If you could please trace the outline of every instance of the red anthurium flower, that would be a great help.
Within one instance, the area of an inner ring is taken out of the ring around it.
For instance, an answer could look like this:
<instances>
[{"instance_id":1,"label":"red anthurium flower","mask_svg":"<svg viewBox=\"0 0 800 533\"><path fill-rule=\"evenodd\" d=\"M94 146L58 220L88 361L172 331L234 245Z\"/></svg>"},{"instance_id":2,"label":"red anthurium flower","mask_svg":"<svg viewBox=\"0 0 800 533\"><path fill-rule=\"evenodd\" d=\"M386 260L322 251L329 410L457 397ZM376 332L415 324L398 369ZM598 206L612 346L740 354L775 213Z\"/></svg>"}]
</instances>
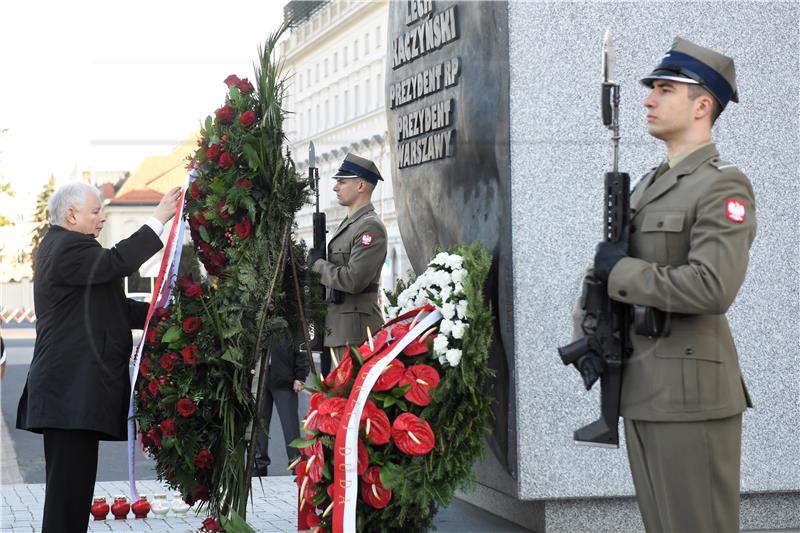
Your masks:
<instances>
[{"instance_id":1,"label":"red anthurium flower","mask_svg":"<svg viewBox=\"0 0 800 533\"><path fill-rule=\"evenodd\" d=\"M143 357L141 360L139 370L141 377L148 377L151 372L151 360L147 357Z\"/></svg>"},{"instance_id":2,"label":"red anthurium flower","mask_svg":"<svg viewBox=\"0 0 800 533\"><path fill-rule=\"evenodd\" d=\"M357 348L362 357L365 361L382 350L386 344L389 334L388 330L380 329L374 334L372 339L373 341L372 347L370 347L369 340L365 341L362 345Z\"/></svg>"},{"instance_id":3,"label":"red anthurium flower","mask_svg":"<svg viewBox=\"0 0 800 533\"><path fill-rule=\"evenodd\" d=\"M385 368L373 387L373 391L380 392L392 389L398 382L403 375L405 368L403 364L398 360L394 359Z\"/></svg>"},{"instance_id":4,"label":"red anthurium flower","mask_svg":"<svg viewBox=\"0 0 800 533\"><path fill-rule=\"evenodd\" d=\"M416 415L409 413L403 413L396 418L393 424L391 432L392 438L399 449L403 452L409 455L421 456L425 455L431 451L435 445L435 437L427 421L419 419Z\"/></svg>"},{"instance_id":5,"label":"red anthurium flower","mask_svg":"<svg viewBox=\"0 0 800 533\"><path fill-rule=\"evenodd\" d=\"M201 299L204 293L202 285L198 283L193 283L184 290L184 294L190 299L197 300Z\"/></svg>"},{"instance_id":6,"label":"red anthurium flower","mask_svg":"<svg viewBox=\"0 0 800 533\"><path fill-rule=\"evenodd\" d=\"M409 329L410 323L398 323L391 328L391 333L392 337L396 340L401 338L408 332L410 328Z\"/></svg>"},{"instance_id":7,"label":"red anthurium flower","mask_svg":"<svg viewBox=\"0 0 800 533\"><path fill-rule=\"evenodd\" d=\"M366 471L369 465L369 460L367 448L363 441L359 439L358 444L357 472L359 476L363 475Z\"/></svg>"},{"instance_id":8,"label":"red anthurium flower","mask_svg":"<svg viewBox=\"0 0 800 533\"><path fill-rule=\"evenodd\" d=\"M411 402L419 406L426 406L431 402L430 394L430 390L434 389L439 383L440 377L438 373L433 367L423 364L418 364L408 367L397 385L401 386L410 385L410 387L405 394L405 398Z\"/></svg>"},{"instance_id":9,"label":"red anthurium flower","mask_svg":"<svg viewBox=\"0 0 800 533\"><path fill-rule=\"evenodd\" d=\"M234 226L235 229L240 239L245 239L249 237L251 230L251 220L246 216L241 219L239 223Z\"/></svg>"},{"instance_id":10,"label":"red anthurium flower","mask_svg":"<svg viewBox=\"0 0 800 533\"><path fill-rule=\"evenodd\" d=\"M243 78L236 83L237 88L239 89L242 94L248 94L253 91L253 85L249 82L247 78Z\"/></svg>"},{"instance_id":11,"label":"red anthurium flower","mask_svg":"<svg viewBox=\"0 0 800 533\"><path fill-rule=\"evenodd\" d=\"M353 363L348 350L342 358L337 367L325 378L324 383L327 386L335 390L339 390L345 388L350 383L353 378Z\"/></svg>"},{"instance_id":12,"label":"red anthurium flower","mask_svg":"<svg viewBox=\"0 0 800 533\"><path fill-rule=\"evenodd\" d=\"M324 456L323 447L319 438L317 438L316 442L311 446L303 449L303 452L309 457L305 462L305 470L312 483L319 483L323 477L322 469L324 464Z\"/></svg>"},{"instance_id":13,"label":"red anthurium flower","mask_svg":"<svg viewBox=\"0 0 800 533\"><path fill-rule=\"evenodd\" d=\"M183 320L182 327L183 331L188 334L193 334L198 332L202 324L200 317L188 317Z\"/></svg>"},{"instance_id":14,"label":"red anthurium flower","mask_svg":"<svg viewBox=\"0 0 800 533\"><path fill-rule=\"evenodd\" d=\"M177 403L177 410L180 415L184 417L188 417L192 415L196 410L196 405L191 399L187 398L181 398Z\"/></svg>"},{"instance_id":15,"label":"red anthurium flower","mask_svg":"<svg viewBox=\"0 0 800 533\"><path fill-rule=\"evenodd\" d=\"M249 128L256 120L256 114L252 110L248 110L242 114L239 118L240 123L246 128Z\"/></svg>"},{"instance_id":16,"label":"red anthurium flower","mask_svg":"<svg viewBox=\"0 0 800 533\"><path fill-rule=\"evenodd\" d=\"M177 287L184 290L188 287L194 283L192 274L187 274L177 278L176 283Z\"/></svg>"},{"instance_id":17,"label":"red anthurium flower","mask_svg":"<svg viewBox=\"0 0 800 533\"><path fill-rule=\"evenodd\" d=\"M318 414L318 409L319 405L324 399L324 394L320 392L316 392L311 395L309 411L303 422L303 428L308 431L312 431L319 429L317 423L316 415Z\"/></svg>"},{"instance_id":18,"label":"red anthurium flower","mask_svg":"<svg viewBox=\"0 0 800 533\"><path fill-rule=\"evenodd\" d=\"M431 328L416 339L412 340L411 343L404 348L403 353L409 356L415 356L428 353L428 340L435 331L435 328Z\"/></svg>"},{"instance_id":19,"label":"red anthurium flower","mask_svg":"<svg viewBox=\"0 0 800 533\"><path fill-rule=\"evenodd\" d=\"M177 431L177 426L173 418L168 418L161 422L159 425L160 428L164 437L174 437Z\"/></svg>"},{"instance_id":20,"label":"red anthurium flower","mask_svg":"<svg viewBox=\"0 0 800 533\"><path fill-rule=\"evenodd\" d=\"M362 482L360 489L362 499L370 506L377 509L382 509L386 507L391 499L392 495L392 490L384 487L380 480L380 467L376 466L371 466L362 477Z\"/></svg>"},{"instance_id":21,"label":"red anthurium flower","mask_svg":"<svg viewBox=\"0 0 800 533\"><path fill-rule=\"evenodd\" d=\"M226 105L216 110L215 113L218 124L230 124L233 122L234 114L233 109Z\"/></svg>"},{"instance_id":22,"label":"red anthurium flower","mask_svg":"<svg viewBox=\"0 0 800 533\"><path fill-rule=\"evenodd\" d=\"M214 532L218 532L222 531L222 527L217 519L213 517L207 517L202 523L203 529L207 532L211 533Z\"/></svg>"},{"instance_id":23,"label":"red anthurium flower","mask_svg":"<svg viewBox=\"0 0 800 533\"><path fill-rule=\"evenodd\" d=\"M330 435L336 435L343 414L347 403L347 398L335 397L325 399L320 403L316 417L316 425L320 431Z\"/></svg>"},{"instance_id":24,"label":"red anthurium flower","mask_svg":"<svg viewBox=\"0 0 800 533\"><path fill-rule=\"evenodd\" d=\"M192 365L196 364L197 360L198 348L197 344L192 343L185 346L182 351L183 361L188 365Z\"/></svg>"},{"instance_id":25,"label":"red anthurium flower","mask_svg":"<svg viewBox=\"0 0 800 533\"><path fill-rule=\"evenodd\" d=\"M234 74L231 74L225 78L224 83L229 87L235 86L239 84L241 81L239 77Z\"/></svg>"},{"instance_id":26,"label":"red anthurium flower","mask_svg":"<svg viewBox=\"0 0 800 533\"><path fill-rule=\"evenodd\" d=\"M175 364L179 358L177 354L173 353L166 353L161 356L160 362L160 366L167 372L171 372L173 369Z\"/></svg>"},{"instance_id":27,"label":"red anthurium flower","mask_svg":"<svg viewBox=\"0 0 800 533\"><path fill-rule=\"evenodd\" d=\"M364 429L366 438L370 444L378 445L387 444L389 441L391 426L387 415L370 400L367 400L362 412L360 428Z\"/></svg>"},{"instance_id":28,"label":"red anthurium flower","mask_svg":"<svg viewBox=\"0 0 800 533\"><path fill-rule=\"evenodd\" d=\"M213 462L214 458L213 454L207 449L203 449L193 456L193 460L196 467L200 469L207 468L211 466Z\"/></svg>"},{"instance_id":29,"label":"red anthurium flower","mask_svg":"<svg viewBox=\"0 0 800 533\"><path fill-rule=\"evenodd\" d=\"M296 476L296 482L299 488L299 495L301 502L301 509L307 505L311 507L311 501L317 492L317 488L308 475L306 467L307 463L306 461L300 461L297 465L295 470Z\"/></svg>"},{"instance_id":30,"label":"red anthurium flower","mask_svg":"<svg viewBox=\"0 0 800 533\"><path fill-rule=\"evenodd\" d=\"M235 181L234 186L248 189L252 189L253 185L251 180L244 178L240 178Z\"/></svg>"}]
</instances>

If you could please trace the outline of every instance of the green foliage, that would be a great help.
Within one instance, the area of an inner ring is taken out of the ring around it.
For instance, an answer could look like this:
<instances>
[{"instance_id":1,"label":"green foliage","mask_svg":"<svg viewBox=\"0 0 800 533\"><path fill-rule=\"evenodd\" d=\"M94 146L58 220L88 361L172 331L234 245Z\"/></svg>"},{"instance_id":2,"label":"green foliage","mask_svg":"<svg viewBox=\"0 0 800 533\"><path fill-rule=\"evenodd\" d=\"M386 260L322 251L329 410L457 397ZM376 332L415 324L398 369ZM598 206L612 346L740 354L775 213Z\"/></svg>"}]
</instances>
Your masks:
<instances>
[{"instance_id":1,"label":"green foliage","mask_svg":"<svg viewBox=\"0 0 800 533\"><path fill-rule=\"evenodd\" d=\"M31 255L31 265L34 269L36 255L40 244L48 230L50 225L48 220L47 209L48 203L54 192L55 184L55 178L51 175L49 181L44 185L42 190L37 197L36 208L34 218L35 226L31 234L31 244L32 248Z\"/></svg>"}]
</instances>

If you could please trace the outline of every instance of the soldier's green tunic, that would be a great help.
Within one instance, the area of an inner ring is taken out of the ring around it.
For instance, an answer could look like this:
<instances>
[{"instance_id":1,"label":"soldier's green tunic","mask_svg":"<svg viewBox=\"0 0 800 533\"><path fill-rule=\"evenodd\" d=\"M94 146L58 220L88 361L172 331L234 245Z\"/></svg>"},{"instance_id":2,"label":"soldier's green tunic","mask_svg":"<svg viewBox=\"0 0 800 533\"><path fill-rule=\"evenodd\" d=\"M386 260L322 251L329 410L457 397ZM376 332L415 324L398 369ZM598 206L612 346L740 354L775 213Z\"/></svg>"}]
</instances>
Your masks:
<instances>
[{"instance_id":1,"label":"soldier's green tunic","mask_svg":"<svg viewBox=\"0 0 800 533\"><path fill-rule=\"evenodd\" d=\"M383 318L378 299L378 290L382 270L387 254L387 231L371 203L360 208L341 223L328 244L328 260L319 260L314 263L313 270L320 274L322 283L327 287L344 293L342 304L329 303L325 321L326 330L324 342L325 347L341 347L347 344L356 346L364 342L367 336L366 329L368 325L373 332L383 325Z\"/></svg>"}]
</instances>

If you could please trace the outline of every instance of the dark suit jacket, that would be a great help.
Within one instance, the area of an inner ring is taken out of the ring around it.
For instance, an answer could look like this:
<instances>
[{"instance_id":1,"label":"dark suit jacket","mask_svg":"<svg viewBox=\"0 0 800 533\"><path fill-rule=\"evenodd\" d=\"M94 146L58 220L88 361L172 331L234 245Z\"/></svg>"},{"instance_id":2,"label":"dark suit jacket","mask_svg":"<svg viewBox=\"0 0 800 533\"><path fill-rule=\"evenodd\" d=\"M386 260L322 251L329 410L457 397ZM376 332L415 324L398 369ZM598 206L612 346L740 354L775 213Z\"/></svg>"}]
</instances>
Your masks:
<instances>
[{"instance_id":1,"label":"dark suit jacket","mask_svg":"<svg viewBox=\"0 0 800 533\"><path fill-rule=\"evenodd\" d=\"M132 349L131 329L144 327L148 305L125 297L122 280L135 271L162 247L161 239L146 225L111 249L104 249L93 236L52 226L41 243L36 257L34 277L34 300L37 317L36 326L37 336L27 382L18 406L17 428L38 432L46 428L89 430L99 432L101 440L126 440L127 413L130 390L129 365Z\"/></svg>"},{"instance_id":2,"label":"dark suit jacket","mask_svg":"<svg viewBox=\"0 0 800 533\"><path fill-rule=\"evenodd\" d=\"M286 342L280 342L273 340L270 344L270 362L267 377L267 386L270 390L283 389L292 389L294 380L305 382L310 370L307 353L305 351L301 352L293 348L287 334Z\"/></svg>"}]
</instances>

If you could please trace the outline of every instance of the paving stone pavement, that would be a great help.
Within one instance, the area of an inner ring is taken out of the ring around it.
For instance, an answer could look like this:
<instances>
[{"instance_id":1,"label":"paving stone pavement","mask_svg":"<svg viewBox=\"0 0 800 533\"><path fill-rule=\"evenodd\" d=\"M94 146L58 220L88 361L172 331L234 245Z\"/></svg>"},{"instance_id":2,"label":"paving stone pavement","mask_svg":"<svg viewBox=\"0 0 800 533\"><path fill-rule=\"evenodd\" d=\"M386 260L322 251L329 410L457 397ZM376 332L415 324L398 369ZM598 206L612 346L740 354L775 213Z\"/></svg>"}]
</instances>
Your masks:
<instances>
[{"instance_id":1,"label":"paving stone pavement","mask_svg":"<svg viewBox=\"0 0 800 533\"><path fill-rule=\"evenodd\" d=\"M296 529L295 487L291 476L262 478L263 485L254 480L252 504L248 508L247 521L258 533L294 533ZM0 504L0 533L40 532L44 497L44 484L8 484L0 486L2 497ZM197 531L206 515L202 512L198 515L193 507L184 517L178 517L171 510L165 519L154 518L152 512L147 519L136 520L130 512L127 520L115 520L109 512L109 520L95 521L87 514L90 532L115 532L192 533ZM129 493L127 481L97 482L94 495L105 496L111 501L114 495ZM137 481L137 488L141 494L147 494L150 502L154 493L167 493L170 500L173 494L159 481Z\"/></svg>"}]
</instances>

